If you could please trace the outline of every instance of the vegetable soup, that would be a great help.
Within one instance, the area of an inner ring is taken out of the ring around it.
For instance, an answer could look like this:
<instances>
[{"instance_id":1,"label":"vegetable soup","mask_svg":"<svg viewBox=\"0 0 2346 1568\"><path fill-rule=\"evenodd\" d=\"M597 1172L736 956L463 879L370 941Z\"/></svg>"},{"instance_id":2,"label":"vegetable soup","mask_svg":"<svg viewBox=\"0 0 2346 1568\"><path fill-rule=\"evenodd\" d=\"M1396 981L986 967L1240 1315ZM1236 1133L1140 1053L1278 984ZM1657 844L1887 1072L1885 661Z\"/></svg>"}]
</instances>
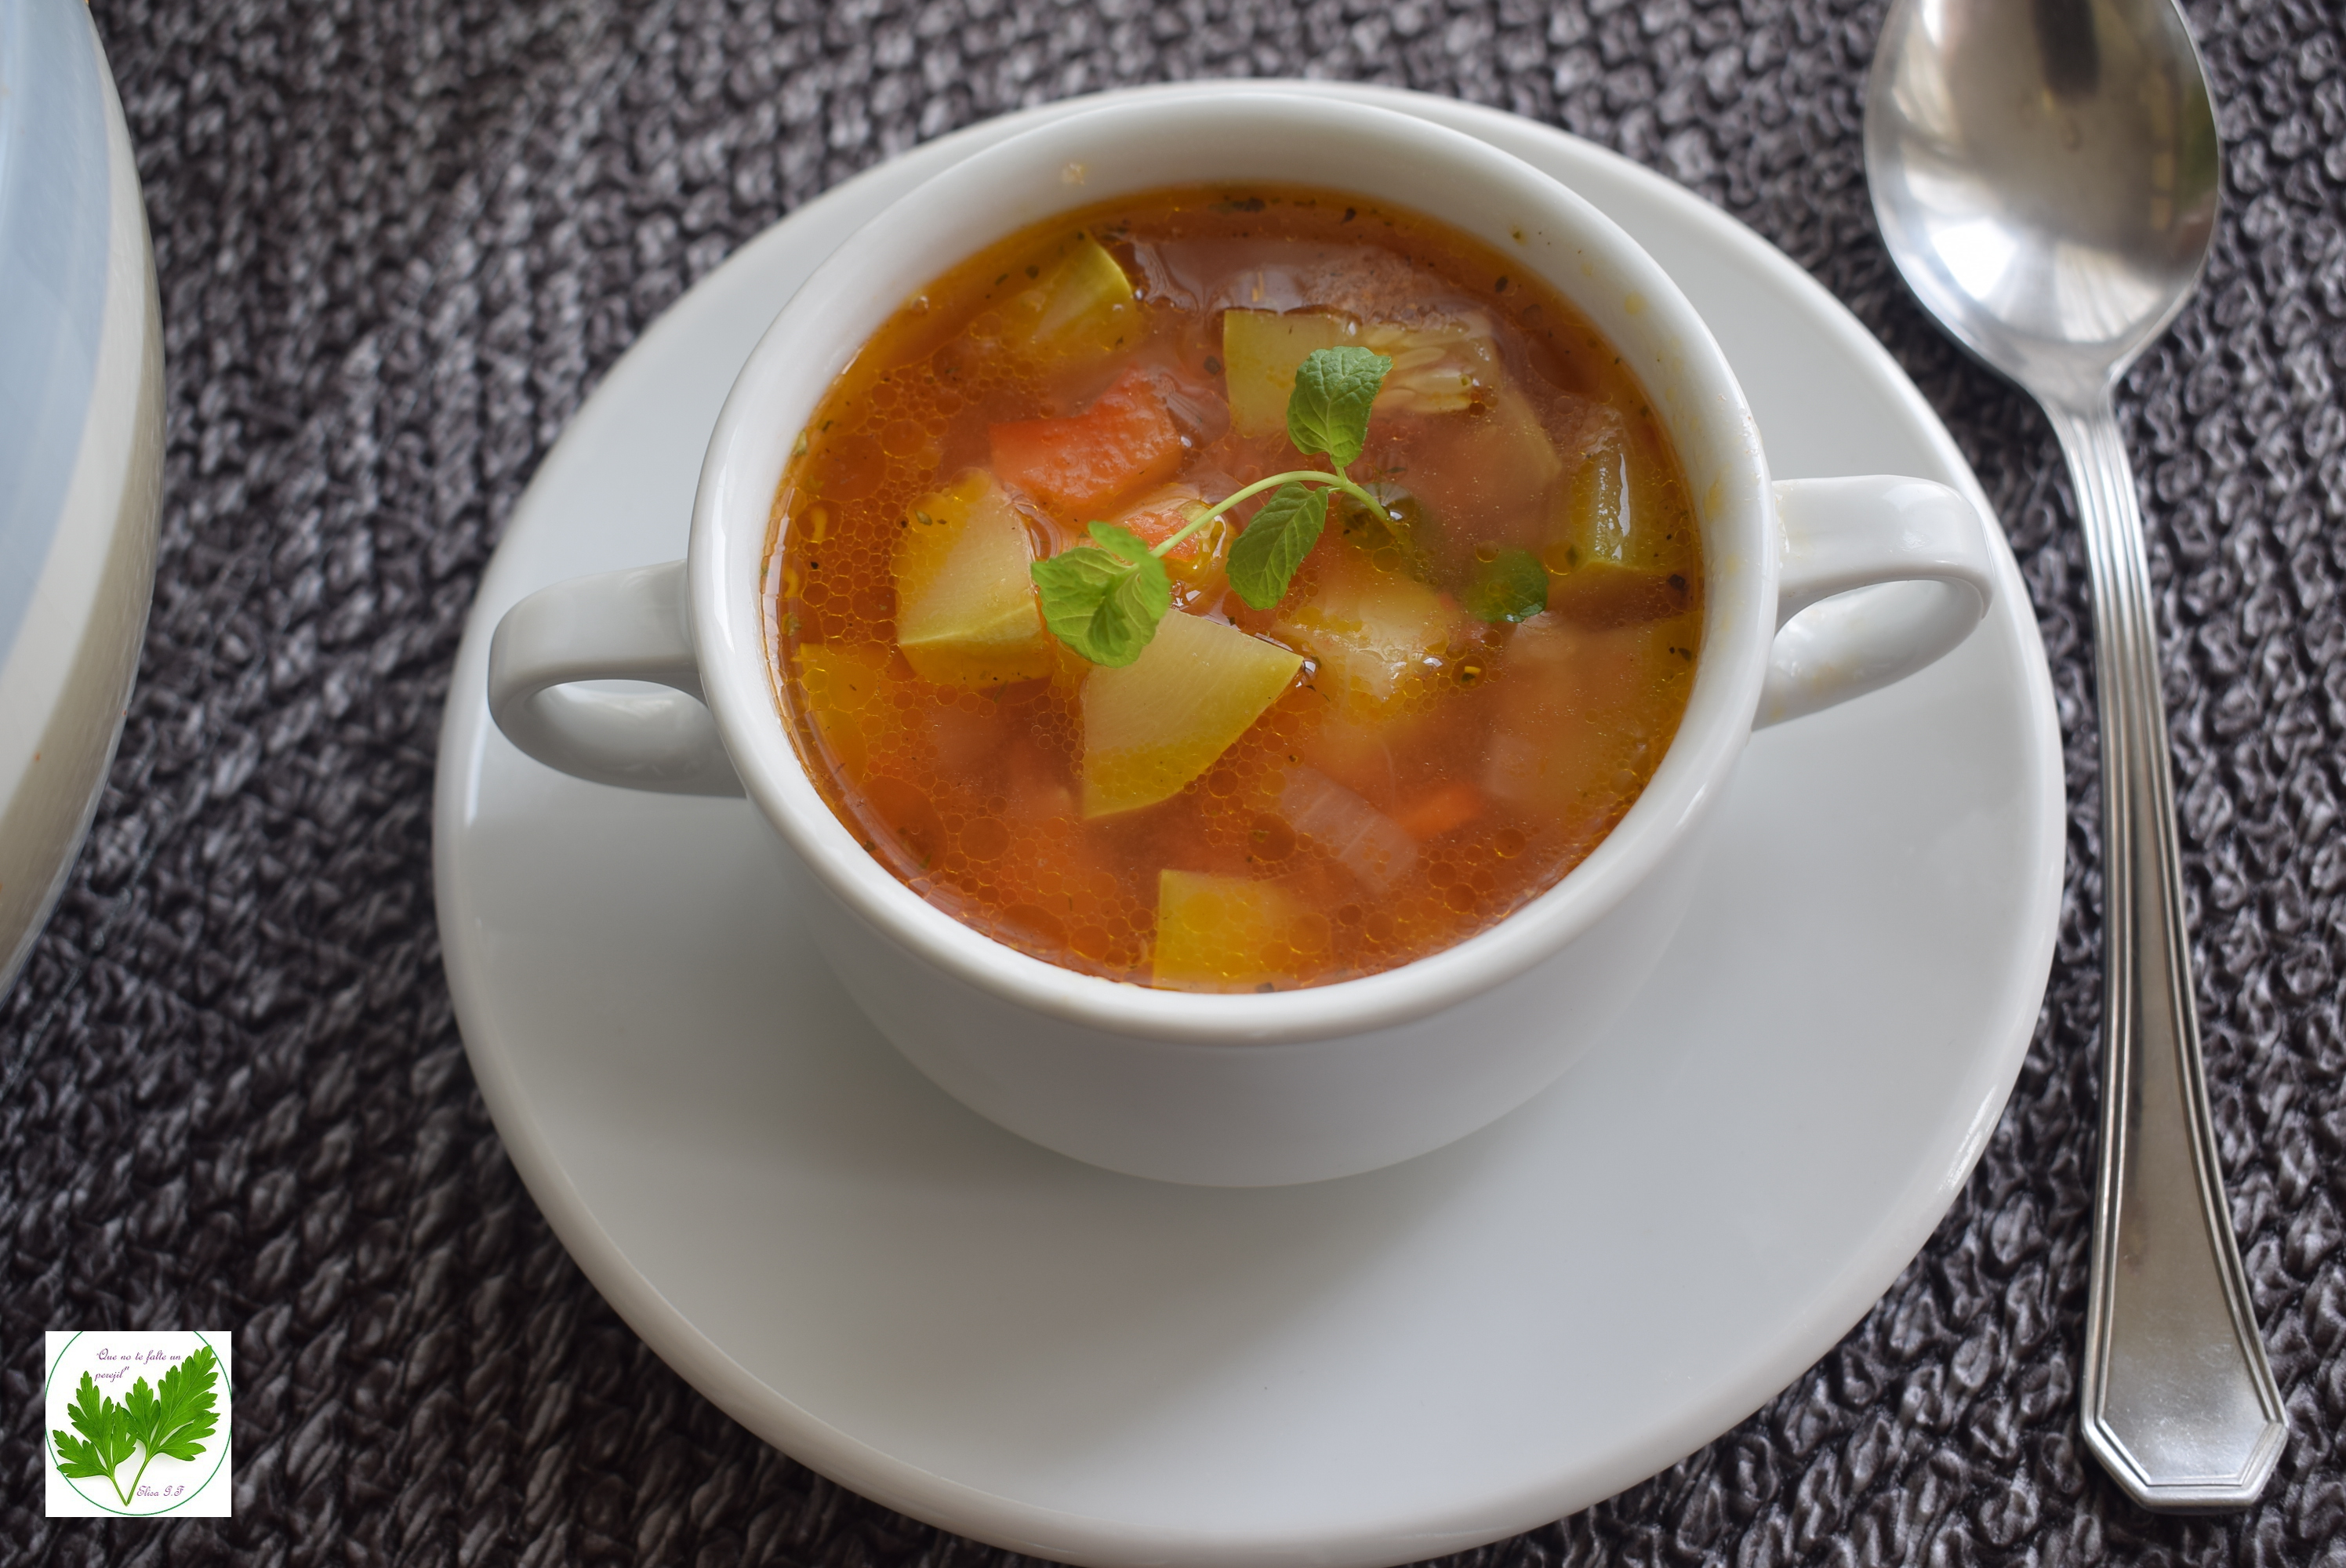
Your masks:
<instances>
[{"instance_id":1,"label":"vegetable soup","mask_svg":"<svg viewBox=\"0 0 2346 1568\"><path fill-rule=\"evenodd\" d=\"M1501 920L1579 864L1634 802L1677 731L1698 659L1704 575L1684 474L1636 378L1571 305L1492 250L1421 216L1329 191L1264 188L1165 190L1061 216L959 264L896 311L831 388L799 441L776 496L767 572L770 648L780 701L817 789L872 855L932 902L993 938L1067 969L1145 984L1209 992L1288 989L1366 975L1437 952Z\"/></svg>"}]
</instances>

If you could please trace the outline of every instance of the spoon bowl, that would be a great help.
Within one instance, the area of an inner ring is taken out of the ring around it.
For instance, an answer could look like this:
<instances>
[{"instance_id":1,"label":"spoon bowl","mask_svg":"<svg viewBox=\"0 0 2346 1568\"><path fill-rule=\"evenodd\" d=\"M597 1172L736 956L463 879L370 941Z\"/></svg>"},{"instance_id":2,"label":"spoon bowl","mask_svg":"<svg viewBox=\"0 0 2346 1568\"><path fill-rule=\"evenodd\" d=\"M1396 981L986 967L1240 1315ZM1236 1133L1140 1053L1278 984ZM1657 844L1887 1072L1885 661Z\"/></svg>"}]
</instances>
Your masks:
<instances>
[{"instance_id":1,"label":"spoon bowl","mask_svg":"<svg viewBox=\"0 0 2346 1568\"><path fill-rule=\"evenodd\" d=\"M1885 28L1867 105L1864 156L1879 222L1902 274L1936 319L1969 351L2032 391L2089 402L2170 323L2198 283L2213 236L2219 180L2218 146L2206 80L2190 37L2170 0L2049 0L1994 5L1940 0L1899 5Z\"/></svg>"},{"instance_id":2,"label":"spoon bowl","mask_svg":"<svg viewBox=\"0 0 2346 1568\"><path fill-rule=\"evenodd\" d=\"M1923 304L1960 344L2037 397L2067 458L2090 567L2102 775L2105 967L2103 1118L2080 1401L2086 1443L2135 1501L2156 1511L2243 1508L2260 1494L2286 1442L2287 1422L2260 1339L2229 1218L2208 1104L2192 984L2152 594L2137 495L2111 402L2117 377L2179 312L2204 270L2217 217L2221 158L2204 70L2174 0L1897 0L1883 25L1867 98L1864 153L1877 218L1894 262Z\"/></svg>"}]
</instances>

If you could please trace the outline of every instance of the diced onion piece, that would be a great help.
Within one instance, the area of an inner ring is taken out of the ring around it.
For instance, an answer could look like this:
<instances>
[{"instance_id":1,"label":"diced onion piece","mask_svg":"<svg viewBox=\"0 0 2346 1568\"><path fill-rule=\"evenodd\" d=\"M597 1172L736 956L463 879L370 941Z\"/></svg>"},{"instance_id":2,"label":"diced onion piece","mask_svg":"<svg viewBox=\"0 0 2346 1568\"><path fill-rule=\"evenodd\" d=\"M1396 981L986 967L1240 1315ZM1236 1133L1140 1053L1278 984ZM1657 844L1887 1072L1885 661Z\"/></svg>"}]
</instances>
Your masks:
<instances>
[{"instance_id":1,"label":"diced onion piece","mask_svg":"<svg viewBox=\"0 0 2346 1568\"><path fill-rule=\"evenodd\" d=\"M1239 435L1250 438L1286 434L1288 409L1298 369L1311 352L1354 341L1351 322L1328 313L1308 311L1290 314L1234 309L1224 311L1222 326L1224 372L1232 426Z\"/></svg>"},{"instance_id":2,"label":"diced onion piece","mask_svg":"<svg viewBox=\"0 0 2346 1568\"><path fill-rule=\"evenodd\" d=\"M1099 510L1124 496L1171 478L1184 458L1178 433L1145 372L1130 368L1081 415L1012 422L988 427L994 470L1001 479L1070 521L1099 515Z\"/></svg>"},{"instance_id":3,"label":"diced onion piece","mask_svg":"<svg viewBox=\"0 0 2346 1568\"><path fill-rule=\"evenodd\" d=\"M1416 842L1408 832L1362 798L1312 769L1293 766L1284 775L1280 799L1280 813L1297 833L1316 841L1372 891L1388 891L1413 869L1417 856Z\"/></svg>"},{"instance_id":4,"label":"diced onion piece","mask_svg":"<svg viewBox=\"0 0 2346 1568\"><path fill-rule=\"evenodd\" d=\"M1041 360L1064 366L1103 360L1138 340L1141 313L1129 280L1115 259L1089 235L1079 236L1066 255L1044 269L1035 286L1015 296L1004 306L1005 321Z\"/></svg>"},{"instance_id":5,"label":"diced onion piece","mask_svg":"<svg viewBox=\"0 0 2346 1568\"><path fill-rule=\"evenodd\" d=\"M1167 870L1160 871L1153 974L1158 984L1184 989L1236 991L1294 982L1305 960L1324 952L1329 942L1329 922L1285 889L1273 882Z\"/></svg>"},{"instance_id":6,"label":"diced onion piece","mask_svg":"<svg viewBox=\"0 0 2346 1568\"><path fill-rule=\"evenodd\" d=\"M1168 798L1204 772L1284 692L1300 666L1301 657L1229 626L1176 611L1166 616L1138 658L1127 667L1092 668L1080 693L1084 727L1083 811L1087 819L1138 809Z\"/></svg>"},{"instance_id":7,"label":"diced onion piece","mask_svg":"<svg viewBox=\"0 0 2346 1568\"><path fill-rule=\"evenodd\" d=\"M1472 311L1461 317L1410 326L1383 322L1370 323L1361 331L1361 344L1394 361L1379 392L1378 412L1434 414L1466 411L1477 399L1477 391L1503 385L1504 375L1490 320Z\"/></svg>"},{"instance_id":8,"label":"diced onion piece","mask_svg":"<svg viewBox=\"0 0 2346 1568\"><path fill-rule=\"evenodd\" d=\"M936 684L975 689L1047 676L1055 665L1029 575L1034 554L1026 525L992 474L974 469L917 504L908 514L893 555L898 646L917 674Z\"/></svg>"},{"instance_id":9,"label":"diced onion piece","mask_svg":"<svg viewBox=\"0 0 2346 1568\"><path fill-rule=\"evenodd\" d=\"M1280 634L1308 650L1321 667L1315 686L1350 717L1374 718L1397 707L1415 692L1444 647L1456 616L1433 589L1413 579L1361 565L1330 571L1306 600L1281 623Z\"/></svg>"}]
</instances>

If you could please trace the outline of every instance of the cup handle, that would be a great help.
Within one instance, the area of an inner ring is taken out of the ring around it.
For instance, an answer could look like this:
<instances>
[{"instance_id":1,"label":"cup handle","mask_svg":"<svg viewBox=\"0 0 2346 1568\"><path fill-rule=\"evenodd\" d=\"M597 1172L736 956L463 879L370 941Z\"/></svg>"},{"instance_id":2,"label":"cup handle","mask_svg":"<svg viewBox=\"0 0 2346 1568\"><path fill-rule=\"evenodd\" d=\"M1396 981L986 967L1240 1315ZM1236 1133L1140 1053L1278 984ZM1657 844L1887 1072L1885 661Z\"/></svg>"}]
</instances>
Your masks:
<instances>
[{"instance_id":1,"label":"cup handle","mask_svg":"<svg viewBox=\"0 0 2346 1568\"><path fill-rule=\"evenodd\" d=\"M741 796L744 791L705 703L690 636L684 561L572 578L533 593L507 610L493 636L487 680L490 709L499 728L519 749L542 763L587 780L650 791L711 796ZM575 683L610 680L644 682L671 688L658 692L591 690Z\"/></svg>"},{"instance_id":2,"label":"cup handle","mask_svg":"<svg viewBox=\"0 0 2346 1568\"><path fill-rule=\"evenodd\" d=\"M1834 705L1902 679L1949 653L1964 640L1993 604L1995 577L1980 516L1964 495L1937 483L1895 475L1776 482L1773 488L1783 539L1778 597L1778 630L1754 727L1766 727Z\"/></svg>"}]
</instances>

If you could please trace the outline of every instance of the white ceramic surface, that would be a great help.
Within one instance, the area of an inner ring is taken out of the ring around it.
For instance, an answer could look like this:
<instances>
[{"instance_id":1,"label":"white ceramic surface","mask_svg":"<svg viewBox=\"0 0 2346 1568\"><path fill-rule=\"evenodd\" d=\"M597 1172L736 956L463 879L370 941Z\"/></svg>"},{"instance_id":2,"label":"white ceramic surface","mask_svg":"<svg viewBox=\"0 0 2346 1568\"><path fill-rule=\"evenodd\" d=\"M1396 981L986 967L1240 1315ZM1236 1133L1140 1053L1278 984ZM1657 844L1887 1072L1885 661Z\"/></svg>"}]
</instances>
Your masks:
<instances>
[{"instance_id":1,"label":"white ceramic surface","mask_svg":"<svg viewBox=\"0 0 2346 1568\"><path fill-rule=\"evenodd\" d=\"M866 1024L814 953L792 860L745 801L633 795L566 779L521 757L493 730L483 698L488 627L524 594L563 577L678 555L707 431L753 339L816 261L893 195L1030 117L1015 116L920 149L813 202L701 282L614 370L542 469L484 579L451 688L434 828L439 911L450 982L478 1080L518 1169L588 1276L668 1361L752 1430L852 1488L960 1532L1043 1555L1088 1563L1391 1563L1434 1555L1536 1525L1649 1475L1739 1420L1836 1341L1913 1254L1966 1176L2001 1108L2033 1027L2050 960L2063 845L2059 753L2048 685L2024 587L2000 544L1998 607L1955 655L1902 685L1756 738L1739 772L1685 926L1630 1013L1565 1080L1482 1133L1398 1167L1309 1187L1245 1190L1178 1188L1091 1170L1003 1134L929 1086ZM1942 427L1864 331L1779 253L1655 176L1531 123L1467 106L1362 88L1320 89L1419 113L1501 145L1574 186L1657 255L1710 321L1749 395L1780 475L1892 470L1939 477L1984 501Z\"/></svg>"},{"instance_id":2,"label":"white ceramic surface","mask_svg":"<svg viewBox=\"0 0 2346 1568\"><path fill-rule=\"evenodd\" d=\"M1938 657L1975 629L1994 594L1982 516L1958 491L1926 480L1873 477L1770 484L1758 431L1715 340L1662 268L1566 185L1476 138L1405 113L1300 94L1203 84L1178 94L1133 95L1050 122L986 149L910 192L851 237L799 290L754 349L716 423L698 487L686 583L647 572L591 575L543 590L504 617L491 644L488 700L504 733L533 757L593 779L629 783L686 735L697 758L718 750L838 911L817 921L817 942L869 1018L931 1079L973 1110L1047 1147L1125 1174L1213 1186L1279 1186L1355 1175L1425 1153L1490 1123L1556 1080L1632 998L1678 927L1715 807L1770 693L1777 718L1848 699ZM1684 713L1655 773L1620 822L1572 873L1482 932L1409 964L1327 986L1203 994L1077 973L991 939L899 881L819 794L777 706L773 608L766 585L777 488L836 376L948 257L984 248L1066 210L1178 186L1230 182L1297 184L1423 212L1570 300L1637 375L1683 463L1702 540L1705 624ZM600 677L676 681L682 696L616 699L648 734L607 768L614 699L577 689ZM1789 637L1800 657L1773 657L1781 616L1848 589ZM581 768L562 718L585 707L592 766ZM1870 650L1887 667L1864 680Z\"/></svg>"},{"instance_id":3,"label":"white ceramic surface","mask_svg":"<svg viewBox=\"0 0 2346 1568\"><path fill-rule=\"evenodd\" d=\"M96 32L78 0L0 0L0 995L5 995L54 904L87 828L118 738L150 601L162 457L162 364L157 287L140 188L121 110Z\"/></svg>"}]
</instances>

